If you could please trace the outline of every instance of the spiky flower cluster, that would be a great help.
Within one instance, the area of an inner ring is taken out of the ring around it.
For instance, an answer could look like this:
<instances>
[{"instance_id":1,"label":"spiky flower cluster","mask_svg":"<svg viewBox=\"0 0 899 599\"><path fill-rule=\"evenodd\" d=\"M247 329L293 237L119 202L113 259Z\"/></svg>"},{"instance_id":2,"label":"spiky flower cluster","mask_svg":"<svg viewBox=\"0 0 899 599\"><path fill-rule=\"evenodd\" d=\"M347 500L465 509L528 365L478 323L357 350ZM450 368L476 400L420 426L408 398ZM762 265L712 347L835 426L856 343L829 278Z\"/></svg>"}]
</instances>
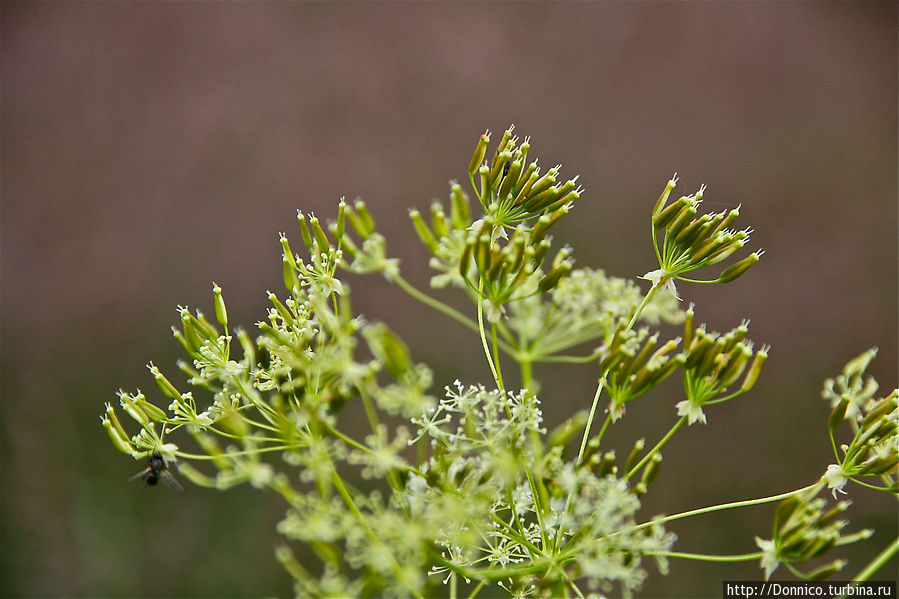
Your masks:
<instances>
[{"instance_id":1,"label":"spiky flower cluster","mask_svg":"<svg viewBox=\"0 0 899 599\"><path fill-rule=\"evenodd\" d=\"M364 202L340 202L334 223L298 211L299 235L309 257L297 255L281 234L284 294L268 293L270 305L254 336L230 325L220 286L213 286L214 319L180 307L180 327L172 331L189 359L178 364L192 389L186 391L151 363L149 367L167 410L140 393L119 392L119 404L138 430L132 435L109 403L101 421L115 447L137 459L156 455L149 468L170 465L195 484L223 489L244 483L280 494L288 507L278 529L286 541L275 552L302 597L485 595L555 597L614 591L630 597L646 577L645 558L653 557L664 574L674 541L664 522L713 509L639 520L640 501L659 474L663 448L685 422L706 421L702 408L747 393L758 377L768 349L753 350L745 323L722 335L693 324L693 307L681 312L674 294L658 293L689 271L718 263L744 245L749 232L731 230L739 210L695 218L702 191L665 206L675 180L670 181L652 214L652 228L660 269L647 275L653 286L644 294L633 281L574 266L573 250L565 245L550 258L552 228L584 193L575 180L557 181L560 166L543 173L529 157L530 140L519 141L509 128L488 160L489 133L479 139L468 172L481 211L473 216L466 191L452 183L448 209L435 202L428 223L418 210L409 211L412 225L431 257L433 287L460 287L470 301L468 313L449 306L406 282ZM759 540L760 552L736 557L761 560L768 575L781 563L793 566L858 537L840 535L843 504L828 512L814 495L828 484L835 494L849 478L880 476L895 494L897 393L873 400L876 387L860 379L868 358L859 358L824 392L833 403L830 433L849 421L853 436L832 468L812 486L751 504L795 497L778 514L772 541ZM415 298L476 333L491 375L489 385L455 382L439 400L428 393L434 375L386 324L368 321L353 312L349 286L340 273L380 274ZM676 405L679 418L652 448L639 437L621 463L604 435L625 414L625 408L680 369L685 399ZM534 364L582 363L598 376L593 399L551 431L544 430L542 399ZM725 270L714 282L732 281L758 260L758 252ZM666 341L650 326L684 322L684 336ZM592 428L603 392L609 395L605 421L598 431ZM298 543L317 556L318 562L294 554Z\"/></svg>"}]
</instances>

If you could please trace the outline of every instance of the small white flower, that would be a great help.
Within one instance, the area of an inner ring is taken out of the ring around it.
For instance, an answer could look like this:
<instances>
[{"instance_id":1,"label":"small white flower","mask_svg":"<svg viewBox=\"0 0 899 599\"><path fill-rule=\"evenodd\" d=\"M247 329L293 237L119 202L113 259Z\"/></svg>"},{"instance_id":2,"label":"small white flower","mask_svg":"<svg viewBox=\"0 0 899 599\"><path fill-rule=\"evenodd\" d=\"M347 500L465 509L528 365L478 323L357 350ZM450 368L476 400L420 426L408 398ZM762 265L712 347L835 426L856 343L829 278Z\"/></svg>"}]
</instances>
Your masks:
<instances>
[{"instance_id":1,"label":"small white flower","mask_svg":"<svg viewBox=\"0 0 899 599\"><path fill-rule=\"evenodd\" d=\"M688 424L691 425L697 421L706 424L706 418L701 408L701 405L695 403L689 400L684 400L676 404L678 416L688 416Z\"/></svg>"},{"instance_id":2,"label":"small white flower","mask_svg":"<svg viewBox=\"0 0 899 599\"><path fill-rule=\"evenodd\" d=\"M848 480L847 474L840 465L832 464L827 467L824 475L822 476L822 480L827 483L828 487L832 489L832 494L835 499L838 491L841 493L846 494L843 488Z\"/></svg>"},{"instance_id":3,"label":"small white flower","mask_svg":"<svg viewBox=\"0 0 899 599\"><path fill-rule=\"evenodd\" d=\"M763 554L761 561L761 565L765 572L765 578L766 580L770 579L771 574L776 570L780 563L778 558L775 544L773 540L765 540L755 536L755 541L758 547L762 550Z\"/></svg>"},{"instance_id":4,"label":"small white flower","mask_svg":"<svg viewBox=\"0 0 899 599\"><path fill-rule=\"evenodd\" d=\"M663 288L673 297L679 301L682 299L678 296L673 277L664 269L657 269L647 273L639 278L650 281L653 287L657 287L663 282Z\"/></svg>"}]
</instances>

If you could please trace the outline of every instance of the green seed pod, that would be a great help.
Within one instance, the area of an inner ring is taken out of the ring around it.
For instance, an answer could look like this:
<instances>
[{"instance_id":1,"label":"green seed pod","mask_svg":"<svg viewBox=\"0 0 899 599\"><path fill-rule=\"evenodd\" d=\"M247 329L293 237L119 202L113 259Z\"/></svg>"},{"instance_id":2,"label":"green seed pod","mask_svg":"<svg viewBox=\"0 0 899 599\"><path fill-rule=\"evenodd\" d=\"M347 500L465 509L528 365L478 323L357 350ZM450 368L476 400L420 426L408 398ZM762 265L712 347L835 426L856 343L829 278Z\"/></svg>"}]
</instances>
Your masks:
<instances>
[{"instance_id":1,"label":"green seed pod","mask_svg":"<svg viewBox=\"0 0 899 599\"><path fill-rule=\"evenodd\" d=\"M432 254L436 254L438 248L438 244L434 236L423 220L418 210L413 209L409 211L409 215L415 229L420 239Z\"/></svg>"},{"instance_id":2,"label":"green seed pod","mask_svg":"<svg viewBox=\"0 0 899 599\"><path fill-rule=\"evenodd\" d=\"M522 170L522 164L521 160L513 160L510 165L508 171L503 178L499 188L498 197L503 199L510 195L514 187L517 183Z\"/></svg>"},{"instance_id":3,"label":"green seed pod","mask_svg":"<svg viewBox=\"0 0 899 599\"><path fill-rule=\"evenodd\" d=\"M284 233L279 233L279 239L282 246L282 253L291 263L294 268L296 268L296 262L288 240Z\"/></svg>"},{"instance_id":4,"label":"green seed pod","mask_svg":"<svg viewBox=\"0 0 899 599\"><path fill-rule=\"evenodd\" d=\"M462 256L461 254L460 259L459 272L463 279L467 279L470 265L471 261L472 251L473 244L467 242L463 249Z\"/></svg>"},{"instance_id":5,"label":"green seed pod","mask_svg":"<svg viewBox=\"0 0 899 599\"><path fill-rule=\"evenodd\" d=\"M563 261L543 277L538 284L538 289L542 292L548 291L556 286L562 278L570 272L572 267L571 263L567 261Z\"/></svg>"},{"instance_id":6,"label":"green seed pod","mask_svg":"<svg viewBox=\"0 0 899 599\"><path fill-rule=\"evenodd\" d=\"M671 192L677 184L677 175L676 172L668 182L662 192L653 210L652 215L654 217L662 211L668 199Z\"/></svg>"},{"instance_id":7,"label":"green seed pod","mask_svg":"<svg viewBox=\"0 0 899 599\"><path fill-rule=\"evenodd\" d=\"M755 252L724 270L718 279L718 282L725 283L733 281L747 271L753 265L758 262L763 252L759 251Z\"/></svg>"},{"instance_id":8,"label":"green seed pod","mask_svg":"<svg viewBox=\"0 0 899 599\"><path fill-rule=\"evenodd\" d=\"M106 417L110 422L112 427L114 427L117 434L124 440L129 440L129 436L118 418L113 407L110 403L106 403ZM120 398L125 393L120 390L118 394ZM130 442L128 444L130 447Z\"/></svg>"},{"instance_id":9,"label":"green seed pod","mask_svg":"<svg viewBox=\"0 0 899 599\"><path fill-rule=\"evenodd\" d=\"M877 353L878 349L875 347L870 349L849 361L843 369L843 373L845 377L850 378L854 376L861 376L864 372Z\"/></svg>"},{"instance_id":10,"label":"green seed pod","mask_svg":"<svg viewBox=\"0 0 899 599\"><path fill-rule=\"evenodd\" d=\"M690 263L694 265L698 264L703 261L709 256L721 250L733 241L733 237L722 232L707 236L706 239L696 245L690 255Z\"/></svg>"},{"instance_id":11,"label":"green seed pod","mask_svg":"<svg viewBox=\"0 0 899 599\"><path fill-rule=\"evenodd\" d=\"M345 219L346 203L344 198L341 198L338 205L338 214L336 226L336 230L333 231L335 238L339 243L343 237L345 230Z\"/></svg>"},{"instance_id":12,"label":"green seed pod","mask_svg":"<svg viewBox=\"0 0 899 599\"><path fill-rule=\"evenodd\" d=\"M531 185L537 180L536 172L537 170L537 163L536 161L529 164L521 173L511 190L511 194L514 199L514 205L518 205L523 198L523 192L526 186L530 181Z\"/></svg>"},{"instance_id":13,"label":"green seed pod","mask_svg":"<svg viewBox=\"0 0 899 599\"><path fill-rule=\"evenodd\" d=\"M546 209L546 213L554 213L563 209L567 212L567 206L574 203L581 196L577 190L573 190L550 205Z\"/></svg>"},{"instance_id":14,"label":"green seed pod","mask_svg":"<svg viewBox=\"0 0 899 599\"><path fill-rule=\"evenodd\" d=\"M754 385L760 374L768 355L769 346L764 346L756 353L752 364L741 387L741 392L748 392Z\"/></svg>"},{"instance_id":15,"label":"green seed pod","mask_svg":"<svg viewBox=\"0 0 899 599\"><path fill-rule=\"evenodd\" d=\"M140 408L152 421L157 422L163 421L168 417L164 410L149 402L143 395L140 395L135 398L135 402Z\"/></svg>"},{"instance_id":16,"label":"green seed pod","mask_svg":"<svg viewBox=\"0 0 899 599\"><path fill-rule=\"evenodd\" d=\"M297 272L286 257L282 257L282 275L285 288L290 294L297 294L300 288L300 283L297 276Z\"/></svg>"},{"instance_id":17,"label":"green seed pod","mask_svg":"<svg viewBox=\"0 0 899 599\"><path fill-rule=\"evenodd\" d=\"M636 464L637 464L645 446L645 439L639 438L635 443L626 461L624 471L627 473L631 472Z\"/></svg>"},{"instance_id":18,"label":"green seed pod","mask_svg":"<svg viewBox=\"0 0 899 599\"><path fill-rule=\"evenodd\" d=\"M245 357L250 364L256 364L256 353L254 344L245 330L239 327L236 331L236 335L241 346Z\"/></svg>"},{"instance_id":19,"label":"green seed pod","mask_svg":"<svg viewBox=\"0 0 899 599\"><path fill-rule=\"evenodd\" d=\"M540 177L536 161L530 164L525 173L520 179L519 185L513 192L515 197L514 204L516 206L520 205L528 198L533 185L537 182Z\"/></svg>"},{"instance_id":20,"label":"green seed pod","mask_svg":"<svg viewBox=\"0 0 899 599\"><path fill-rule=\"evenodd\" d=\"M862 421L861 428L866 428L895 410L899 407L899 402L896 401L899 396L899 392L893 391L889 396L880 399L875 402L874 406L870 408Z\"/></svg>"},{"instance_id":21,"label":"green seed pod","mask_svg":"<svg viewBox=\"0 0 899 599\"><path fill-rule=\"evenodd\" d=\"M726 259L735 252L742 248L744 244L743 240L733 239L732 241L726 244L709 254L704 260L707 265L711 265L716 264Z\"/></svg>"},{"instance_id":22,"label":"green seed pod","mask_svg":"<svg viewBox=\"0 0 899 599\"><path fill-rule=\"evenodd\" d=\"M494 160L495 161L497 156L508 148L510 144L511 140L514 148L514 142L512 139L512 133L514 129L514 125L510 125L510 127L505 130L496 150ZM511 154L511 147L510 152Z\"/></svg>"},{"instance_id":23,"label":"green seed pod","mask_svg":"<svg viewBox=\"0 0 899 599\"><path fill-rule=\"evenodd\" d=\"M672 222L677 219L688 206L689 202L689 197L682 196L677 200L663 209L658 213L653 215L652 220L654 229L658 230L666 227Z\"/></svg>"},{"instance_id":24,"label":"green seed pod","mask_svg":"<svg viewBox=\"0 0 899 599\"><path fill-rule=\"evenodd\" d=\"M510 161L512 156L511 152L506 151L497 153L489 174L489 182L491 188L498 187L506 166Z\"/></svg>"},{"instance_id":25,"label":"green seed pod","mask_svg":"<svg viewBox=\"0 0 899 599\"><path fill-rule=\"evenodd\" d=\"M214 283L213 282L214 307L217 321L222 326L225 331L227 331L227 312L224 300L223 300L221 287Z\"/></svg>"},{"instance_id":26,"label":"green seed pod","mask_svg":"<svg viewBox=\"0 0 899 599\"><path fill-rule=\"evenodd\" d=\"M119 430L112 423L109 418L101 417L101 422L106 430L109 437L115 448L125 454L132 455L136 450L131 444L130 440L127 435L121 434Z\"/></svg>"},{"instance_id":27,"label":"green seed pod","mask_svg":"<svg viewBox=\"0 0 899 599\"><path fill-rule=\"evenodd\" d=\"M154 378L161 392L168 398L173 399L180 400L181 394L175 387L161 372L151 361L147 366L151 374Z\"/></svg>"},{"instance_id":28,"label":"green seed pod","mask_svg":"<svg viewBox=\"0 0 899 599\"><path fill-rule=\"evenodd\" d=\"M368 210L365 202L361 200L357 200L355 203L355 210L358 215L364 234L360 232L360 236L366 239L376 231L376 226L374 220Z\"/></svg>"},{"instance_id":29,"label":"green seed pod","mask_svg":"<svg viewBox=\"0 0 899 599\"><path fill-rule=\"evenodd\" d=\"M596 475L601 478L617 472L617 468L615 466L616 455L614 449L604 453Z\"/></svg>"},{"instance_id":30,"label":"green seed pod","mask_svg":"<svg viewBox=\"0 0 899 599\"><path fill-rule=\"evenodd\" d=\"M720 220L712 231L710 231L710 235L715 235L721 232L723 232L730 228L739 216L740 205L738 207L731 210Z\"/></svg>"},{"instance_id":31,"label":"green seed pod","mask_svg":"<svg viewBox=\"0 0 899 599\"><path fill-rule=\"evenodd\" d=\"M459 184L454 182L451 186L451 221L454 229L462 230L468 227L471 223L470 218L469 199Z\"/></svg>"},{"instance_id":32,"label":"green seed pod","mask_svg":"<svg viewBox=\"0 0 899 599\"><path fill-rule=\"evenodd\" d=\"M469 165L468 172L473 177L477 172L484 160L486 154L486 150L490 140L489 135L489 131L486 131L479 139Z\"/></svg>"},{"instance_id":33,"label":"green seed pod","mask_svg":"<svg viewBox=\"0 0 899 599\"><path fill-rule=\"evenodd\" d=\"M674 236L673 241L682 247L690 247L696 244L702 238L702 234L707 226L711 216L706 213L684 227Z\"/></svg>"},{"instance_id":34,"label":"green seed pod","mask_svg":"<svg viewBox=\"0 0 899 599\"><path fill-rule=\"evenodd\" d=\"M557 166L548 170L546 174L539 178L531 187L528 192L527 202L532 201L537 196L551 187L555 184L559 167Z\"/></svg>"},{"instance_id":35,"label":"green seed pod","mask_svg":"<svg viewBox=\"0 0 899 599\"><path fill-rule=\"evenodd\" d=\"M301 236L302 240L308 251L312 252L312 247L313 243L311 234L306 221L305 215L301 211L297 211L297 216L300 227Z\"/></svg>"},{"instance_id":36,"label":"green seed pod","mask_svg":"<svg viewBox=\"0 0 899 599\"><path fill-rule=\"evenodd\" d=\"M678 233L693 221L697 213L696 205L694 200L691 200L686 207L671 224L666 227L667 231L667 238L670 239L677 237Z\"/></svg>"},{"instance_id":37,"label":"green seed pod","mask_svg":"<svg viewBox=\"0 0 899 599\"><path fill-rule=\"evenodd\" d=\"M660 453L656 453L650 459L649 463L644 467L641 481L648 486L654 481L657 476L662 460L662 456Z\"/></svg>"},{"instance_id":38,"label":"green seed pod","mask_svg":"<svg viewBox=\"0 0 899 599\"><path fill-rule=\"evenodd\" d=\"M384 324L376 324L363 329L363 336L366 340L372 353L396 379L400 379L407 372L413 368L408 349L404 342L397 336Z\"/></svg>"},{"instance_id":39,"label":"green seed pod","mask_svg":"<svg viewBox=\"0 0 899 599\"><path fill-rule=\"evenodd\" d=\"M829 416L827 424L830 431L835 431L844 422L849 402L848 398L843 397L833 409Z\"/></svg>"},{"instance_id":40,"label":"green seed pod","mask_svg":"<svg viewBox=\"0 0 899 599\"><path fill-rule=\"evenodd\" d=\"M441 205L435 202L431 205L432 225L435 237L438 239L448 237L450 225Z\"/></svg>"},{"instance_id":41,"label":"green seed pod","mask_svg":"<svg viewBox=\"0 0 899 599\"><path fill-rule=\"evenodd\" d=\"M326 235L317 217L312 216L309 220L309 224L315 241L318 247L318 252L325 252L331 248L331 244Z\"/></svg>"},{"instance_id":42,"label":"green seed pod","mask_svg":"<svg viewBox=\"0 0 899 599\"><path fill-rule=\"evenodd\" d=\"M490 168L485 164L479 169L480 181L481 184L480 189L480 200L482 205L486 206L491 197L490 180Z\"/></svg>"},{"instance_id":43,"label":"green seed pod","mask_svg":"<svg viewBox=\"0 0 899 599\"><path fill-rule=\"evenodd\" d=\"M293 315L283 304L274 293L269 292L267 297L276 309L278 313L286 325L291 325L295 324L295 319Z\"/></svg>"},{"instance_id":44,"label":"green seed pod","mask_svg":"<svg viewBox=\"0 0 899 599\"><path fill-rule=\"evenodd\" d=\"M810 581L821 581L827 579L841 571L848 563L846 560L838 559L806 574L806 579Z\"/></svg>"}]
</instances>

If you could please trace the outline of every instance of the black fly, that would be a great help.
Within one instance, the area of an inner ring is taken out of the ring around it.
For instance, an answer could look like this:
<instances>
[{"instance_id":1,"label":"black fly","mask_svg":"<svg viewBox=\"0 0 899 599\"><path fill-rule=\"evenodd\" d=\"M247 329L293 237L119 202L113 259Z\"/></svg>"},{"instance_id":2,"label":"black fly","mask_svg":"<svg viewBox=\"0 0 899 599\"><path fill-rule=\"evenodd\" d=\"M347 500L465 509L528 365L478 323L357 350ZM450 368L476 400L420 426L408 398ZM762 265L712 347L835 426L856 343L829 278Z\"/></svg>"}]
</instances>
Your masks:
<instances>
[{"instance_id":1,"label":"black fly","mask_svg":"<svg viewBox=\"0 0 899 599\"><path fill-rule=\"evenodd\" d=\"M180 484L170 472L166 463L160 452L157 451L152 453L145 468L131 477L128 481L133 481L139 479L144 480L147 485L154 486L161 481L164 486L179 492L183 492L183 488Z\"/></svg>"}]
</instances>

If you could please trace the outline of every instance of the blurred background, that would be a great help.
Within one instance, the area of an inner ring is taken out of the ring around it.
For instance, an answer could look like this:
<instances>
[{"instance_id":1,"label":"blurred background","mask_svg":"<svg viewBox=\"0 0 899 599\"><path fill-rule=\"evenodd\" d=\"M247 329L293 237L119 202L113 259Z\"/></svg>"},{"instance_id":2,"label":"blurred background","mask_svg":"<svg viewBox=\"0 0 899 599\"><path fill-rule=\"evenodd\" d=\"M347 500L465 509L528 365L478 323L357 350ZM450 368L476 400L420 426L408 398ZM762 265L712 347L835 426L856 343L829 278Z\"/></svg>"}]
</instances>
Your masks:
<instances>
[{"instance_id":1,"label":"blurred background","mask_svg":"<svg viewBox=\"0 0 899 599\"><path fill-rule=\"evenodd\" d=\"M646 516L783 492L811 482L833 461L824 425L830 408L819 396L823 380L871 345L881 349L870 371L887 391L897 384L897 4L891 3L66 3L4 2L2 14L2 466L0 596L11 597L251 597L291 595L291 583L272 555L283 507L277 497L243 487L224 493L189 486L181 496L124 482L144 465L114 451L98 418L119 387L159 395L145 365L150 359L175 378L178 347L170 333L179 303L212 312L211 282L222 285L231 321L249 328L265 314L266 288L281 293L280 230L299 248L296 209L331 219L339 197L364 197L410 281L427 288L427 258L407 218L407 209L447 198L450 178L467 183L466 168L478 135L514 124L544 168L559 163L586 188L573 213L553 233L573 246L578 264L633 278L655 268L648 232L649 211L674 170L680 174L679 194L706 184L707 209L718 211L742 204L742 225L755 228L749 249L764 248L763 261L729 286L678 286L685 302L697 302L697 321L723 331L751 318L750 338L773 346L764 374L751 394L707 410L708 426L694 426L676 435L642 513ZM437 390L457 377L472 384L489 380L476 338L374 277L350 280L358 312L391 325L434 370ZM753 535L770 537L771 506L677 522L678 551L740 554L756 550ZM757 563L708 565L677 561L665 578L651 564L641 597L719 597L722 579L760 579ZM875 542L847 550L850 578L898 532L895 500L852 486L851 528L876 527ZM608 438L624 454L638 436L653 444L675 421L676 383L634 405ZM597 374L591 367L546 369L542 399L550 426L589 403ZM879 578L895 578L895 559Z\"/></svg>"}]
</instances>

